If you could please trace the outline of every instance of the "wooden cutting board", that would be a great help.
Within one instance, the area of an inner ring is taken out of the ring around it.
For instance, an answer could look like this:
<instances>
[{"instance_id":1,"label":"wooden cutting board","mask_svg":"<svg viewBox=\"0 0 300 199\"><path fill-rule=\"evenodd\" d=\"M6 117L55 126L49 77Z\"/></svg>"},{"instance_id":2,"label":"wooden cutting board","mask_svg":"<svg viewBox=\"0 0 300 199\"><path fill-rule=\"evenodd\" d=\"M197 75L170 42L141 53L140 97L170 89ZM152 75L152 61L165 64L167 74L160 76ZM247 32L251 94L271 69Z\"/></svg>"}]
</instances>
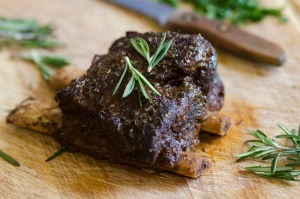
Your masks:
<instances>
[{"instance_id":1,"label":"wooden cutting board","mask_svg":"<svg viewBox=\"0 0 300 199\"><path fill-rule=\"evenodd\" d=\"M42 80L35 66L16 60L12 60L11 56L20 51L14 48L1 48L0 56L0 148L15 158L21 163L21 167L14 167L0 159L0 198L299 198L300 183L275 181L261 178L242 170L243 166L261 163L250 161L235 163L235 155L245 151L248 147L243 142L251 137L246 133L246 129L261 129L270 135L275 136L280 132L275 124L279 122L291 128L298 128L300 121L300 26L299 11L291 1L287 1L285 11L291 22L282 25L277 19L269 18L261 23L248 25L244 29L257 35L263 37L280 45L286 50L288 57L286 64L282 67L275 67L247 61L218 50L219 60L219 72L226 87L226 100L222 113L232 116L236 120L237 125L228 136L221 137L204 134L201 137L202 144L200 148L206 156L211 158L215 164L198 179L191 179L172 174L166 172L151 174L129 166L109 163L104 160L98 160L82 154L72 153L66 153L53 161L45 164L44 160L60 148L59 144L51 137L6 124L5 119L8 111L14 108L20 101L29 96L38 96L48 98L53 98L55 92ZM106 53L111 43L116 39L124 35L127 30L146 31L162 31L155 23L147 18L99 0L21 0L17 1L0 0L0 15L8 17L33 18L42 23L49 23L54 24L56 37L67 44L67 48L60 49L55 51L72 57L73 65L84 68L88 68L95 53L102 54ZM273 1L269 0L264 2L275 6L280 4L281 0Z\"/></svg>"}]
</instances>

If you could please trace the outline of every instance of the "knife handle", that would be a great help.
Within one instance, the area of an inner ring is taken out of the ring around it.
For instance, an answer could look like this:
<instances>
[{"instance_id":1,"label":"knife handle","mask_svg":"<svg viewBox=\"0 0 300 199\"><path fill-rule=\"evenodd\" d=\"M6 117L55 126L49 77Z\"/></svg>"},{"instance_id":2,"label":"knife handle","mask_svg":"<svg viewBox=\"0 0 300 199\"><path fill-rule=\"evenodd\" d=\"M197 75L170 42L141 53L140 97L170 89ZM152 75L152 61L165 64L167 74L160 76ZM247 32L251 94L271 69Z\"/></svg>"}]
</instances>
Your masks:
<instances>
[{"instance_id":1,"label":"knife handle","mask_svg":"<svg viewBox=\"0 0 300 199\"><path fill-rule=\"evenodd\" d=\"M214 44L220 48L253 60L269 64L276 65L282 65L286 59L286 55L282 48L277 45L251 34L244 31L240 30L232 25L223 22L211 20L197 14L191 12L183 11L176 11L169 19L165 27L172 30L180 30L184 32L191 33L199 33Z\"/></svg>"}]
</instances>

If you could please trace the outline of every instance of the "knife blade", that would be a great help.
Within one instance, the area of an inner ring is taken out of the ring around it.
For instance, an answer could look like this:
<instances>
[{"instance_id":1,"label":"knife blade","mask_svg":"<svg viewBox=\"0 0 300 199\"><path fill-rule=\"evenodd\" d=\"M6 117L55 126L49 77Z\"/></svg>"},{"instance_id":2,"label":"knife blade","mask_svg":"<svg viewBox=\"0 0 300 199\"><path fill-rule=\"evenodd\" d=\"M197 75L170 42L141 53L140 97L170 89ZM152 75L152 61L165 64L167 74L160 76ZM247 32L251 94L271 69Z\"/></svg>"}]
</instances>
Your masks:
<instances>
[{"instance_id":1,"label":"knife blade","mask_svg":"<svg viewBox=\"0 0 300 199\"><path fill-rule=\"evenodd\" d=\"M282 66L286 59L286 55L283 49L279 46L269 41L239 29L230 24L219 21L208 19L205 17L190 11L176 10L169 6L147 0L110 0L110 2L117 4L147 16L155 20L164 28L171 30L177 31L179 30L186 33L194 33L199 34L199 33L212 43L218 47L235 54L252 60L268 64Z\"/></svg>"}]
</instances>

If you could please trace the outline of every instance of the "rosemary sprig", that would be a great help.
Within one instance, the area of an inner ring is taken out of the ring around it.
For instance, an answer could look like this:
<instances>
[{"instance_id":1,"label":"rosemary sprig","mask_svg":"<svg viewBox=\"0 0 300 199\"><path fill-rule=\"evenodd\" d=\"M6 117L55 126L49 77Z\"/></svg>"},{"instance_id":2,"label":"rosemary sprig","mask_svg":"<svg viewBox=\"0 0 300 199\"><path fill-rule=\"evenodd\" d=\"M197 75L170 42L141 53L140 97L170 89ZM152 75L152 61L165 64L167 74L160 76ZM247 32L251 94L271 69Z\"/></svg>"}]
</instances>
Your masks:
<instances>
[{"instance_id":1,"label":"rosemary sprig","mask_svg":"<svg viewBox=\"0 0 300 199\"><path fill-rule=\"evenodd\" d=\"M56 158L61 155L68 150L67 149L64 145L63 147L48 158L44 161L47 162L48 162Z\"/></svg>"},{"instance_id":2,"label":"rosemary sprig","mask_svg":"<svg viewBox=\"0 0 300 199\"><path fill-rule=\"evenodd\" d=\"M295 129L289 130L282 124L278 124L279 128L283 130L284 134L276 136L276 138L287 138L291 140L294 146L295 147L282 146L277 143L274 139L268 137L266 134L259 130L253 131L249 131L250 134L256 138L256 139L246 141L246 143L253 143L251 148L247 152L236 156L237 162L251 157L255 158L262 157L262 160L272 159L271 166L267 167L255 166L245 167L246 170L253 172L260 176L274 179L285 180L300 181L294 177L300 175L300 170L293 170L292 167L300 165L300 150L299 146L300 142L300 125L297 136ZM283 166L277 166L279 158L283 158L284 156L287 161L293 161Z\"/></svg>"},{"instance_id":3,"label":"rosemary sprig","mask_svg":"<svg viewBox=\"0 0 300 199\"><path fill-rule=\"evenodd\" d=\"M0 157L2 158L9 163L14 166L15 166L19 167L20 165L16 160L7 154L5 153L1 150L0 151Z\"/></svg>"},{"instance_id":4,"label":"rosemary sprig","mask_svg":"<svg viewBox=\"0 0 300 199\"><path fill-rule=\"evenodd\" d=\"M126 86L122 96L124 98L128 97L133 91L136 85L137 85L137 89L139 94L139 102L142 107L142 103L140 95L141 92L145 98L150 101L151 101L151 99L147 92L145 88L145 85L150 88L153 92L160 96L162 96L147 79L134 67L134 64L126 55L125 60L125 67L120 79L117 84L114 90L113 95L115 95L121 84L126 74L128 69L131 71L131 75L132 74L130 79Z\"/></svg>"},{"instance_id":5,"label":"rosemary sprig","mask_svg":"<svg viewBox=\"0 0 300 199\"><path fill-rule=\"evenodd\" d=\"M155 52L151 57L150 54L150 48L148 43L147 42L147 41L140 37L137 37L130 39L130 41L132 45L137 51L140 54L148 61L148 67L147 71L150 72L163 58L164 57L171 46L175 38L175 36L170 40L166 42L165 43L167 33L165 32L164 31L162 38L158 47Z\"/></svg>"},{"instance_id":6,"label":"rosemary sprig","mask_svg":"<svg viewBox=\"0 0 300 199\"><path fill-rule=\"evenodd\" d=\"M65 57L60 55L56 55L50 54L40 55L35 51L31 51L31 53L29 54L20 55L20 59L21 58L25 60L30 61L36 64L42 75L44 79L44 80L49 81L51 77L53 72L51 68L60 68L65 66L69 64L70 63L69 59Z\"/></svg>"},{"instance_id":7,"label":"rosemary sprig","mask_svg":"<svg viewBox=\"0 0 300 199\"><path fill-rule=\"evenodd\" d=\"M53 32L52 26L48 25L40 26L35 20L21 19L12 19L0 18L0 44L9 44L13 43L21 45L27 47L34 48L38 47L45 48L55 47L65 45L60 42L54 41L49 39Z\"/></svg>"},{"instance_id":8,"label":"rosemary sprig","mask_svg":"<svg viewBox=\"0 0 300 199\"><path fill-rule=\"evenodd\" d=\"M70 60L67 58L61 55L51 54L44 54L42 55L37 55L39 56L41 61L46 64L49 65L50 65L55 68L61 68L65 66L70 64ZM34 51L30 54L26 54L20 55L21 58L26 60L34 62L34 57L33 59L32 53L37 54Z\"/></svg>"},{"instance_id":9,"label":"rosemary sprig","mask_svg":"<svg viewBox=\"0 0 300 199\"><path fill-rule=\"evenodd\" d=\"M62 43L57 41L51 40L21 40L19 41L13 41L14 43L19 44L25 47L30 48L48 48L59 47L63 47L66 45ZM0 42L1 44L1 40L0 38Z\"/></svg>"},{"instance_id":10,"label":"rosemary sprig","mask_svg":"<svg viewBox=\"0 0 300 199\"><path fill-rule=\"evenodd\" d=\"M262 177L274 179L281 180L300 181L294 177L300 175L300 172L298 171L294 171L292 168L292 167L285 166L279 167L276 168L276 172L272 173L270 171L271 167L252 166L248 167L245 167L245 169L254 173Z\"/></svg>"},{"instance_id":11,"label":"rosemary sprig","mask_svg":"<svg viewBox=\"0 0 300 199\"><path fill-rule=\"evenodd\" d=\"M141 96L143 95L146 99L150 101L152 100L145 89L145 84L155 93L160 96L161 95L154 87L134 66L134 62L132 61L126 55L125 60L125 67L123 72L112 94L115 95L121 84L126 74L128 69L130 70L132 74L130 79L126 86L122 96L124 98L129 96L133 91L136 88L138 92L138 97L140 106L142 107L142 100ZM146 40L140 37L137 37L130 39L132 45L137 51L140 54L148 61L148 66L147 71L150 72L164 57L171 46L174 40L176 35L169 41L165 42L167 34L168 33L164 32L161 40L159 45L154 54L150 57L150 49L149 45Z\"/></svg>"}]
</instances>

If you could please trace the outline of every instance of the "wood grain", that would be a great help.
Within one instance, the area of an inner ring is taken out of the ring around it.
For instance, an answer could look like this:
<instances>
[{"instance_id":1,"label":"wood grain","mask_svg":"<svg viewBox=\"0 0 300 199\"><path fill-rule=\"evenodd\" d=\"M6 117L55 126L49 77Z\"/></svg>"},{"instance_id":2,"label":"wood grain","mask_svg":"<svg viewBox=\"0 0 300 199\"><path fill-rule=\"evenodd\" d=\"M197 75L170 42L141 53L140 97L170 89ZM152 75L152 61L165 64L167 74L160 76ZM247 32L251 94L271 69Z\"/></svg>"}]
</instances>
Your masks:
<instances>
[{"instance_id":1,"label":"wood grain","mask_svg":"<svg viewBox=\"0 0 300 199\"><path fill-rule=\"evenodd\" d=\"M247 61L218 50L219 62L219 72L226 86L226 101L222 113L232 116L238 123L231 133L223 138L206 134L201 135L202 144L200 148L206 156L211 158L214 162L213 166L201 177L195 180L182 177L164 172L160 173L150 174L138 169L118 164L113 164L81 154L67 153L47 164L43 161L61 147L53 138L13 126L5 123L5 118L9 110L14 108L20 101L30 96L42 96L46 98L53 98L54 92L42 79L34 66L17 60L11 60L11 56L21 50L13 48L1 48L0 55L0 145L2 150L14 157L21 163L21 167L15 168L0 159L0 198L159 198L298 198L299 183L274 181L257 177L241 170L242 166L253 164L253 160L235 164L234 156L248 149L242 142L250 138L244 129L254 129L259 128L274 136L279 132L276 126L276 122L280 122L292 128L298 128L300 115L300 36L298 15L287 0L286 14L293 20L286 24L281 24L277 19L269 18L258 24L251 24L244 27L245 30L275 42L286 50L288 58L283 67L274 67ZM56 29L55 34L58 39L68 44L67 48L56 50L57 53L62 53L72 57L73 65L87 69L95 53L103 54L107 52L109 46L115 39L124 35L126 30L137 30L143 32L151 30L156 31L161 30L154 22L144 17L99 0L44 0L43 2L36 0L20 0L16 1L0 0L0 14L8 17L35 18L42 23L52 23ZM273 1L263 1L272 5L281 5L282 1ZM28 89L29 84L33 84L33 90Z\"/></svg>"}]
</instances>

